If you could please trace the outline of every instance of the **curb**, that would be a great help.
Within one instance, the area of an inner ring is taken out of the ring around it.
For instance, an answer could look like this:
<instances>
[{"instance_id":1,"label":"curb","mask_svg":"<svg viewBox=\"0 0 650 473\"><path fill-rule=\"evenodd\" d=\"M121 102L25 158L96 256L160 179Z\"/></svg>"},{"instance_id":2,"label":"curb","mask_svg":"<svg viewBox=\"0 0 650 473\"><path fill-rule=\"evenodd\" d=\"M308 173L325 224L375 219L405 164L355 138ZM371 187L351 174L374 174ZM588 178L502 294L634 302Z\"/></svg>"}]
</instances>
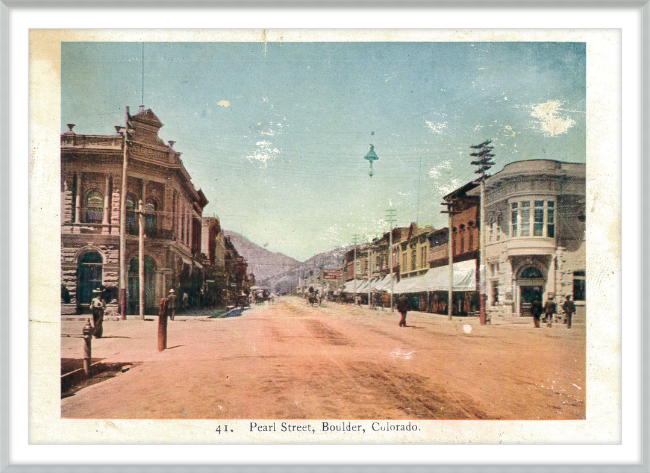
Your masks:
<instances>
[{"instance_id":1,"label":"curb","mask_svg":"<svg viewBox=\"0 0 650 473\"><path fill-rule=\"evenodd\" d=\"M102 361L94 363L90 367L90 375L87 379L83 368L81 368L65 374L61 376L61 392L64 393L81 382L105 371L119 371L126 366L134 366L134 363L130 362L107 362Z\"/></svg>"}]
</instances>

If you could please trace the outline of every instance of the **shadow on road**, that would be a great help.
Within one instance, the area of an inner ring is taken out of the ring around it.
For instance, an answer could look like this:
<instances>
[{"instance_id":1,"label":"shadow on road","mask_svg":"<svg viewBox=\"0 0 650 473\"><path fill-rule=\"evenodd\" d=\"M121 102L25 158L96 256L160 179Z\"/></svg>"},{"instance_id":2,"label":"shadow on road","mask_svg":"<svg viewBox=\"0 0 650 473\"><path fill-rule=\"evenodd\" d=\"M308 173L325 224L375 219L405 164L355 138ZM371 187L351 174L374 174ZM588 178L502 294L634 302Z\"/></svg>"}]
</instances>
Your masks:
<instances>
[{"instance_id":1,"label":"shadow on road","mask_svg":"<svg viewBox=\"0 0 650 473\"><path fill-rule=\"evenodd\" d=\"M238 317L242 315L248 309L239 308L241 309L236 309L231 311L222 317L225 318Z\"/></svg>"},{"instance_id":2,"label":"shadow on road","mask_svg":"<svg viewBox=\"0 0 650 473\"><path fill-rule=\"evenodd\" d=\"M178 345L174 346L165 348L168 350L180 347L184 347L186 345Z\"/></svg>"}]
</instances>

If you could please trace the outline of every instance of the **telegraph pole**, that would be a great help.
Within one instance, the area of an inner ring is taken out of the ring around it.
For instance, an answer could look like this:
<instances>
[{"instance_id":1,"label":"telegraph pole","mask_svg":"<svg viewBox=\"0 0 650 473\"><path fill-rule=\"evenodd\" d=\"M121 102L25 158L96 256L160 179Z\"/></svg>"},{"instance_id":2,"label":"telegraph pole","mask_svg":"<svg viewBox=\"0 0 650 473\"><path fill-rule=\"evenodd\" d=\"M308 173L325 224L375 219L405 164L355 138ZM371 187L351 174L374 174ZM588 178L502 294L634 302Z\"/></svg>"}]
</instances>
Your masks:
<instances>
[{"instance_id":1,"label":"telegraph pole","mask_svg":"<svg viewBox=\"0 0 650 473\"><path fill-rule=\"evenodd\" d=\"M359 234L354 234L353 237L354 251L353 269L354 301L355 305L356 303L357 289L356 276L356 272L357 246Z\"/></svg>"},{"instance_id":2,"label":"telegraph pole","mask_svg":"<svg viewBox=\"0 0 650 473\"><path fill-rule=\"evenodd\" d=\"M485 197L485 181L490 175L486 173L494 163L491 159L495 155L491 153L494 147L490 145L492 140L488 140L478 145L469 146L477 151L470 153L470 156L478 158L470 163L479 167L474 172L480 176L477 180L480 182L480 223L479 231L480 245L480 325L486 325L486 281L485 242L485 215L484 203Z\"/></svg>"},{"instance_id":3,"label":"telegraph pole","mask_svg":"<svg viewBox=\"0 0 650 473\"><path fill-rule=\"evenodd\" d=\"M448 253L449 275L448 307L448 321L452 321L453 307L453 248L452 215L459 213L454 207L457 203L453 199L449 202L444 202L440 205L447 205L447 210L440 213L448 213Z\"/></svg>"},{"instance_id":4,"label":"telegraph pole","mask_svg":"<svg viewBox=\"0 0 650 473\"><path fill-rule=\"evenodd\" d=\"M139 231L138 248L139 272L139 314L141 319L145 321L145 287L144 252L144 228L145 224L144 217L144 207L142 199L140 198L138 208Z\"/></svg>"},{"instance_id":5,"label":"telegraph pole","mask_svg":"<svg viewBox=\"0 0 650 473\"><path fill-rule=\"evenodd\" d=\"M126 320L126 285L127 287L126 275L126 201L128 189L127 184L128 151L129 135L133 132L130 120L129 107L125 106L125 128L123 136L124 140L123 145L123 158L122 185L120 207L120 237L119 258L120 262L119 275L119 313L122 320Z\"/></svg>"},{"instance_id":6,"label":"telegraph pole","mask_svg":"<svg viewBox=\"0 0 650 473\"><path fill-rule=\"evenodd\" d=\"M394 312L393 298L394 284L393 265L394 267L392 242L393 224L395 223L396 219L395 215L396 209L386 209L386 221L390 224L389 245L389 273L391 277L391 287L390 298L391 312Z\"/></svg>"},{"instance_id":7,"label":"telegraph pole","mask_svg":"<svg viewBox=\"0 0 650 473\"><path fill-rule=\"evenodd\" d=\"M370 245L368 248L368 257L367 255L368 261L368 300L369 310L371 307L371 281L372 265L371 261L372 253Z\"/></svg>"}]
</instances>

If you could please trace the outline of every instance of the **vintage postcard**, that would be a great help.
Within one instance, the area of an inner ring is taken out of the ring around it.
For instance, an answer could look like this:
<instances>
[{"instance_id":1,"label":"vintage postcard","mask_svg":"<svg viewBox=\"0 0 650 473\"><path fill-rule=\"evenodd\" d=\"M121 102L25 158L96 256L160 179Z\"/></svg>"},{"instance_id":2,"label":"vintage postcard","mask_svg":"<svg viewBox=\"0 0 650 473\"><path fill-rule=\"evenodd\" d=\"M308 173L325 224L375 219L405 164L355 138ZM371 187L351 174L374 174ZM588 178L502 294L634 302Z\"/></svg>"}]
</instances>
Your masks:
<instances>
[{"instance_id":1,"label":"vintage postcard","mask_svg":"<svg viewBox=\"0 0 650 473\"><path fill-rule=\"evenodd\" d=\"M35 443L611 443L620 441L620 332L618 271L620 260L619 156L608 152L619 143L617 97L620 39L618 32L306 31L109 32L31 31L31 135L48 153L33 156L31 182L32 210L42 203L30 225L47 224L59 250L43 256L52 267L36 275L52 294L31 308L30 348L41 369L32 372L30 439Z\"/></svg>"}]
</instances>

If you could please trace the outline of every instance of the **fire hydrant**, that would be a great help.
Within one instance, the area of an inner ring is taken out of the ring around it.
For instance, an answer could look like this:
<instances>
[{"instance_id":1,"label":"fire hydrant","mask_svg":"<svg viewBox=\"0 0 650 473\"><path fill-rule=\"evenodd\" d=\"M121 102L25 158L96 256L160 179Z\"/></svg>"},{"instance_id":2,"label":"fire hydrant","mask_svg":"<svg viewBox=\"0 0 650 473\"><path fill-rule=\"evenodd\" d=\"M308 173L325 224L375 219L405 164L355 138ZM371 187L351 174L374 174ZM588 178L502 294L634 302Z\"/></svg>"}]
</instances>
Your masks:
<instances>
[{"instance_id":1,"label":"fire hydrant","mask_svg":"<svg viewBox=\"0 0 650 473\"><path fill-rule=\"evenodd\" d=\"M85 343L84 346L84 371L87 378L91 376L90 368L91 364L91 346L92 336L94 332L94 329L90 323L89 318L87 322L83 329L83 335Z\"/></svg>"}]
</instances>

